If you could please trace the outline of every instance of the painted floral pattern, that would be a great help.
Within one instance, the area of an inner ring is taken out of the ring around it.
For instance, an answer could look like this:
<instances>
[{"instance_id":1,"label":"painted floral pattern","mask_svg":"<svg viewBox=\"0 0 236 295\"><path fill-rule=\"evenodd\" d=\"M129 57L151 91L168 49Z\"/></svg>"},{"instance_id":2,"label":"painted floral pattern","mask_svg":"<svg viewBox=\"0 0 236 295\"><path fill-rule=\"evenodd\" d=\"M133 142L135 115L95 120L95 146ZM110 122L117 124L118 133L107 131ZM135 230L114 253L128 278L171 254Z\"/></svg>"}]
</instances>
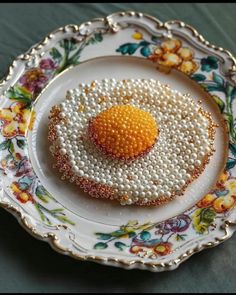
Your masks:
<instances>
[{"instance_id":1,"label":"painted floral pattern","mask_svg":"<svg viewBox=\"0 0 236 295\"><path fill-rule=\"evenodd\" d=\"M173 245L177 245L183 243L188 238L195 234L200 235L207 234L216 228L217 220L221 220L236 204L236 178L232 176L230 171L236 164L236 132L235 123L232 106L233 102L236 97L236 88L224 79L218 72L219 64L218 58L214 56L209 56L202 58L198 58L192 49L186 46L178 39L165 39L157 38L153 36L150 41L145 39L140 31L135 31L132 37L137 42L131 42L123 44L115 50L123 55L131 55L140 54L156 63L159 69L168 74L172 68L176 69L184 73L199 84L203 89L210 93L217 104L227 123L230 133L230 140L229 144L230 154L225 169L219 178L214 189L201 199L198 203L183 214L159 223L146 223L140 226L137 221L132 221L125 225L121 226L119 230L109 233L95 233L98 240L102 240L94 245L94 249L104 249L109 246L117 248L121 251L128 250L131 254L155 259L158 256L164 256L169 254L174 250ZM218 93L222 93L220 97Z\"/></svg>"},{"instance_id":2,"label":"painted floral pattern","mask_svg":"<svg viewBox=\"0 0 236 295\"><path fill-rule=\"evenodd\" d=\"M177 69L189 75L197 71L199 67L199 63L194 59L194 51L186 46L183 46L182 41L178 39L174 39L162 40L153 36L150 41L145 40L142 33L137 31L132 35L133 39L139 40L139 43L126 43L120 46L116 51L124 55L126 54L133 55L140 48L140 54L156 63L159 69L168 72L173 68Z\"/></svg>"},{"instance_id":3,"label":"painted floral pattern","mask_svg":"<svg viewBox=\"0 0 236 295\"><path fill-rule=\"evenodd\" d=\"M230 133L230 141L229 146L232 156L229 157L226 167L226 170L231 169L236 165L236 132L235 121L233 117L233 102L236 97L236 87L235 87L227 81L226 82L224 77L219 74L219 59L215 56L209 56L201 58L195 56L194 50L184 44L181 40L173 38L174 39L165 39L152 36L150 40L146 40L141 32L140 33L137 29L131 37L138 42L130 42L121 45L115 50L123 55L132 55L137 54L138 50L141 55L152 60L158 64L158 68L168 73L174 68L184 73L199 84L203 89L210 93L217 104L227 123ZM217 94L220 92L222 97Z\"/></svg>"},{"instance_id":4,"label":"painted floral pattern","mask_svg":"<svg viewBox=\"0 0 236 295\"><path fill-rule=\"evenodd\" d=\"M23 87L32 93L39 93L40 91L48 80L48 77L43 73L42 69L38 68L36 68L34 69L28 70L20 79L19 81Z\"/></svg>"},{"instance_id":5,"label":"painted floral pattern","mask_svg":"<svg viewBox=\"0 0 236 295\"><path fill-rule=\"evenodd\" d=\"M120 227L120 229L109 233L94 233L99 241L94 246L95 249L105 249L112 244L113 246L121 251L127 250L131 253L139 256L154 259L158 256L164 256L170 254L173 250L173 245L184 242L188 236L191 236L193 231L200 235L206 234L215 229L217 219L221 219L224 215L234 207L236 203L236 182L234 177L231 177L230 172L224 172L220 177L214 189L189 210L182 214L173 218L168 219L163 222L153 223L138 224L138 221L131 221L127 224Z\"/></svg>"},{"instance_id":6,"label":"painted floral pattern","mask_svg":"<svg viewBox=\"0 0 236 295\"><path fill-rule=\"evenodd\" d=\"M49 51L49 56L40 60L38 66L27 70L19 79L15 85L8 90L7 95L10 103L8 107L0 109L0 127L2 140L0 144L0 150L2 154L0 161L0 169L4 175L10 175L13 180L9 188L15 198L22 204L33 205L37 211L42 221L48 224L52 224L53 218L63 223L74 225L74 221L70 220L64 212L64 208L62 208L56 200L41 184L33 170L27 154L27 140L26 138L27 132L32 130L36 115L33 106L38 95L41 91L53 77L68 67L79 63L81 51L87 46L102 41L102 34L97 34L86 36L78 36L78 39L73 38L60 40L58 48L54 47ZM51 209L51 206L57 206L55 207Z\"/></svg>"},{"instance_id":7,"label":"painted floral pattern","mask_svg":"<svg viewBox=\"0 0 236 295\"><path fill-rule=\"evenodd\" d=\"M139 226L138 221L130 221L127 225L121 226L119 230L109 233L96 233L97 238L102 241L95 244L94 247L96 249L103 249L107 248L110 243L113 242L114 247L118 248L121 251L128 249L130 253L143 257L155 258L158 256L163 256L169 254L173 251L173 240L180 241L185 240L185 234L181 234L189 228L192 219L188 215L182 214L174 218L169 219L164 222L160 223L146 223Z\"/></svg>"},{"instance_id":8,"label":"painted floral pattern","mask_svg":"<svg viewBox=\"0 0 236 295\"><path fill-rule=\"evenodd\" d=\"M33 110L32 113L29 109L25 108L24 109L24 104L20 103L13 103L9 108L5 108L0 110L0 119L3 123L2 128L2 135L6 138L11 138L17 136L24 136L27 129L32 130L33 123L35 118L35 114Z\"/></svg>"},{"instance_id":9,"label":"painted floral pattern","mask_svg":"<svg viewBox=\"0 0 236 295\"><path fill-rule=\"evenodd\" d=\"M236 204L236 180L231 171L236 166L236 130L233 109L233 103L236 96L236 88L232 85L220 74L219 67L220 62L216 56L211 55L202 57L198 57L193 49L178 38L168 39L154 36L148 37L137 29L132 35L129 41L114 49L117 54L142 56L152 61L157 65L158 69L168 73L173 69L181 71L199 84L205 90L210 93L217 104L228 125L230 138L229 147L229 155L225 170L219 178L215 188L205 196L194 206L180 215L158 223L147 222L141 225L138 221L131 221L110 232L95 232L94 249L114 248L118 251L127 251L132 254L153 259L170 254L187 241L197 236L206 235L217 227L217 222L226 216ZM73 225L74 221L69 219L61 206L56 200L42 185L33 170L27 152L27 144L26 133L32 129L35 118L33 107L38 95L51 79L70 66L79 64L82 52L86 47L103 41L103 36L100 32L87 36L82 36L78 34L72 38L62 39L41 58L38 65L26 71L20 78L8 91L6 96L9 100L9 104L0 110L0 130L1 134L0 149L1 153L0 168L3 175L11 175L12 181L9 185L9 189L17 201L25 206L34 206L41 220L47 224L53 224L53 219Z\"/></svg>"}]
</instances>

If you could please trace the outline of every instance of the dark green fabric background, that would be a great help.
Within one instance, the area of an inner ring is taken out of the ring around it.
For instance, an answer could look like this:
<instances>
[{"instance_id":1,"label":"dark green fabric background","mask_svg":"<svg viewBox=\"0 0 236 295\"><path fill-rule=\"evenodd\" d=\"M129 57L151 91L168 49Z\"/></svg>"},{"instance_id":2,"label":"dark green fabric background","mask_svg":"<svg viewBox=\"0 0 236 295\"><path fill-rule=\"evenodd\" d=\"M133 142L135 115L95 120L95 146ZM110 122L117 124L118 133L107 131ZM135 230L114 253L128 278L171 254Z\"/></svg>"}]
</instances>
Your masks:
<instances>
[{"instance_id":1,"label":"dark green fabric background","mask_svg":"<svg viewBox=\"0 0 236 295\"><path fill-rule=\"evenodd\" d=\"M224 243L214 248L206 250L193 256L176 270L171 272L157 273L135 270L127 271L120 269L98 265L94 263L77 261L59 254L52 250L48 244L37 240L32 237L19 226L15 218L4 210L0 208L0 292L114 292L207 292L236 292L236 235ZM8 67L16 56L26 51L34 44L40 41L46 34L59 27L70 23L78 24L96 17L102 17L110 13L118 11L131 10L139 11L151 14L163 21L174 19L180 19L196 28L207 40L216 45L226 48L236 55L236 4L151 4L144 3L134 4L130 3L104 4L69 4L0 4L0 79L6 72Z\"/></svg>"}]
</instances>

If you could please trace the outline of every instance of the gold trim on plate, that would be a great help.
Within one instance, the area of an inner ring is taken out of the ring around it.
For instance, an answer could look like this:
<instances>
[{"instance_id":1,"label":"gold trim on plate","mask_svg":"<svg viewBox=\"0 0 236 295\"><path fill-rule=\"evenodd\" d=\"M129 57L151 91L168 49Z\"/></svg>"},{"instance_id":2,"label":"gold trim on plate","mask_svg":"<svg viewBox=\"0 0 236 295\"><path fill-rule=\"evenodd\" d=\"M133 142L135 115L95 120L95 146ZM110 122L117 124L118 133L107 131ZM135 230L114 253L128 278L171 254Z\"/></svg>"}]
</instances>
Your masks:
<instances>
[{"instance_id":1,"label":"gold trim on plate","mask_svg":"<svg viewBox=\"0 0 236 295\"><path fill-rule=\"evenodd\" d=\"M132 260L119 259L114 257L106 257L91 255L80 255L69 249L61 246L59 237L55 234L51 232L44 234L40 234L32 225L28 223L27 218L21 211L20 207L16 207L9 203L5 203L4 200L0 201L0 205L15 216L16 216L20 224L33 236L41 240L48 241L52 248L61 253L69 255L75 259L84 260L95 261L101 264L120 266L127 268L137 265L142 269L146 268L152 271L173 269L179 266L181 262L182 262L194 254L204 249L213 247L231 237L233 233L229 228L236 226L236 221L226 220L222 220L223 224L220 226L224 233L223 237L215 237L213 242L209 242L198 245L182 254L177 258L170 261L161 263L149 262L140 259ZM171 36L171 26L176 24L181 28L187 28L198 41L210 48L225 54L232 64L228 71L229 71L231 82L236 83L232 78L236 73L236 59L229 51L211 44L191 26L179 20L172 20L163 23L154 17L143 13L131 11L126 12L122 12L114 13L104 18L96 18L91 21L82 23L81 25L68 25L60 28L52 32L40 42L32 47L24 54L17 57L10 66L6 75L5 78L0 81L0 88L6 86L7 82L12 78L14 71L17 66L17 62L22 61L29 61L33 60L35 54L43 55L45 53L38 53L42 48L60 32L67 32L72 31L72 33L80 32L85 29L84 35L86 35L86 28L97 22L103 23L103 28L107 27L111 32L116 33L120 28L118 24L113 22L113 17L121 17L144 18L154 22L158 29L166 29L166 36ZM58 230L61 228L68 229L68 227L64 225L53 226Z\"/></svg>"}]
</instances>

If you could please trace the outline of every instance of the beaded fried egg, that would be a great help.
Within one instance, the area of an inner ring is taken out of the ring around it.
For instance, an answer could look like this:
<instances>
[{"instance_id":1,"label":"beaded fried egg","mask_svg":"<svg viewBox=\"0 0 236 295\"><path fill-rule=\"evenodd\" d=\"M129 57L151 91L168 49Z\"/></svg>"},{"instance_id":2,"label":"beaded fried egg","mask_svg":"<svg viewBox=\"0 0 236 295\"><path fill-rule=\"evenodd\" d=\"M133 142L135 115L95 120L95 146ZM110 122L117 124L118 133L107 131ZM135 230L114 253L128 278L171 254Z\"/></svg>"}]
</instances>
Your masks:
<instances>
[{"instance_id":1,"label":"beaded fried egg","mask_svg":"<svg viewBox=\"0 0 236 295\"><path fill-rule=\"evenodd\" d=\"M119 201L121 205L159 205L170 201L178 195L182 195L189 184L202 173L214 151L215 124L210 113L206 111L187 94L183 94L153 79L131 79L125 80L105 79L100 82L94 81L88 84L79 84L78 88L68 91L65 100L51 109L49 119L49 132L50 150L55 160L54 166L62 173L62 178L74 182L92 197L109 199Z\"/></svg>"}]
</instances>

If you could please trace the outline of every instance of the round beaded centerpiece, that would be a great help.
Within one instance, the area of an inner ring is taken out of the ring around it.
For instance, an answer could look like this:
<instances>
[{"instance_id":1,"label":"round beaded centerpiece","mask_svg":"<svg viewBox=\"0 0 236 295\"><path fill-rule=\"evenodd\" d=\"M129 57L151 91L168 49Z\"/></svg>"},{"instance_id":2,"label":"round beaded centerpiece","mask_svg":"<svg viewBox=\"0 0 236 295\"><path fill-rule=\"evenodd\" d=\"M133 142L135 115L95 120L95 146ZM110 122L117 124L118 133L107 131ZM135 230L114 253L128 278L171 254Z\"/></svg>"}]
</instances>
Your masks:
<instances>
[{"instance_id":1,"label":"round beaded centerpiece","mask_svg":"<svg viewBox=\"0 0 236 295\"><path fill-rule=\"evenodd\" d=\"M114 106L98 114L95 118L90 121L89 126L88 133L93 142L98 145L101 150L115 158L119 158L125 160L133 159L148 152L148 151L154 144L158 133L157 124L154 118L151 114L135 107L130 105L122 105L120 106Z\"/></svg>"},{"instance_id":2,"label":"round beaded centerpiece","mask_svg":"<svg viewBox=\"0 0 236 295\"><path fill-rule=\"evenodd\" d=\"M123 205L158 205L168 202L177 196L182 195L189 184L202 173L214 151L214 138L216 125L213 121L211 114L203 109L200 103L196 103L188 94L183 94L153 79L131 79L118 81L114 79L105 79L100 82L94 81L88 84L79 84L78 88L68 91L65 100L60 104L52 107L49 118L49 132L50 150L55 160L55 166L62 174L62 178L74 182L92 197L109 199L118 201Z\"/></svg>"}]
</instances>

